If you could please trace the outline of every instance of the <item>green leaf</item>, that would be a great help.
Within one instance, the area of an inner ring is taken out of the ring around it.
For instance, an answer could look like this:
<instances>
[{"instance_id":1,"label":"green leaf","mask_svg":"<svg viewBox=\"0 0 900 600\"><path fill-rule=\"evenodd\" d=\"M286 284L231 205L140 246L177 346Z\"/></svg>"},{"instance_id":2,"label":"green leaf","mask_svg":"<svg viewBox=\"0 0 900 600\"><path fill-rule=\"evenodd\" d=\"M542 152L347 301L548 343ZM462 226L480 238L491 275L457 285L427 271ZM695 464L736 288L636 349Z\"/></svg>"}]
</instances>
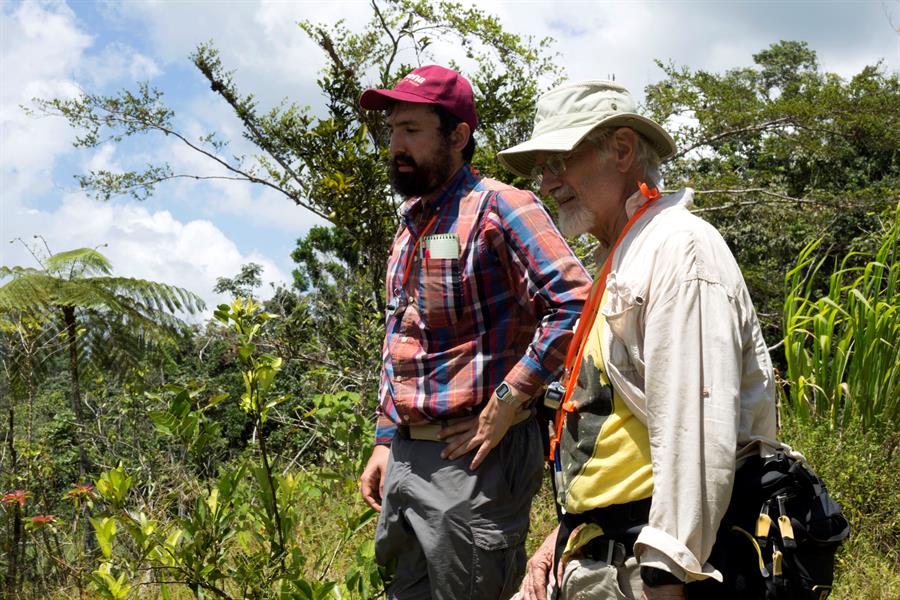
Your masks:
<instances>
[{"instance_id":1,"label":"green leaf","mask_svg":"<svg viewBox=\"0 0 900 600\"><path fill-rule=\"evenodd\" d=\"M132 478L126 475L122 466L120 465L116 468L108 471L102 474L95 482L95 487L100 494L109 504L115 508L122 508L125 500L130 490L132 482Z\"/></svg>"},{"instance_id":2,"label":"green leaf","mask_svg":"<svg viewBox=\"0 0 900 600\"><path fill-rule=\"evenodd\" d=\"M112 517L95 518L91 517L90 521L94 528L97 541L102 553L105 558L110 558L112 542L116 534L116 520Z\"/></svg>"}]
</instances>

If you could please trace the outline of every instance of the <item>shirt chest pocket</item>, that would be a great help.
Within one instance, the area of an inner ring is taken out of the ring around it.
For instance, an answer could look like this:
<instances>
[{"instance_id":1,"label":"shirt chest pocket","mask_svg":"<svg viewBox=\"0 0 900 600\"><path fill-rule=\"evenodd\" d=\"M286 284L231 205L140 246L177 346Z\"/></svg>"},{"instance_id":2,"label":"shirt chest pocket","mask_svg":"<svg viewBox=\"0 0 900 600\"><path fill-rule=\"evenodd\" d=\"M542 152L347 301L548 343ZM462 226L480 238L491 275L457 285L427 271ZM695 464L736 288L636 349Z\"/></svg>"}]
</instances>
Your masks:
<instances>
[{"instance_id":1,"label":"shirt chest pocket","mask_svg":"<svg viewBox=\"0 0 900 600\"><path fill-rule=\"evenodd\" d=\"M422 260L420 278L420 310L426 326L432 329L443 328L454 324L459 320L462 309L462 287L460 267L460 260L456 258L429 258Z\"/></svg>"},{"instance_id":2,"label":"shirt chest pocket","mask_svg":"<svg viewBox=\"0 0 900 600\"><path fill-rule=\"evenodd\" d=\"M622 373L634 371L642 378L644 377L643 340L643 311L644 299L643 294L635 290L633 286L616 279L616 273L611 273L607 281L607 299L602 311L611 335L608 345L610 355L607 360Z\"/></svg>"}]
</instances>

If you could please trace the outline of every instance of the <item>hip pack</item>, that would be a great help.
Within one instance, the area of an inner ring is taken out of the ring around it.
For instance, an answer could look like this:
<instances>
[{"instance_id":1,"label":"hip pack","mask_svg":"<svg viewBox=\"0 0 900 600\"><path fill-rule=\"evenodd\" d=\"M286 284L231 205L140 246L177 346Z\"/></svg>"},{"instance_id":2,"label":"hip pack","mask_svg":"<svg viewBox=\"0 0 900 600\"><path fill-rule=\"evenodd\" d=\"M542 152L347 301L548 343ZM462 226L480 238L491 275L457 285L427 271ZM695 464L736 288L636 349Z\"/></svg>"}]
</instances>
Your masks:
<instances>
[{"instance_id":1,"label":"hip pack","mask_svg":"<svg viewBox=\"0 0 900 600\"><path fill-rule=\"evenodd\" d=\"M736 472L732 499L718 532L709 562L723 573L724 583L706 581L688 585L688 598L711 598L783 600L825 600L832 590L836 550L849 535L850 526L836 501L829 495L823 482L805 462L792 456L781 447L770 456L764 457L757 455L748 458Z\"/></svg>"}]
</instances>

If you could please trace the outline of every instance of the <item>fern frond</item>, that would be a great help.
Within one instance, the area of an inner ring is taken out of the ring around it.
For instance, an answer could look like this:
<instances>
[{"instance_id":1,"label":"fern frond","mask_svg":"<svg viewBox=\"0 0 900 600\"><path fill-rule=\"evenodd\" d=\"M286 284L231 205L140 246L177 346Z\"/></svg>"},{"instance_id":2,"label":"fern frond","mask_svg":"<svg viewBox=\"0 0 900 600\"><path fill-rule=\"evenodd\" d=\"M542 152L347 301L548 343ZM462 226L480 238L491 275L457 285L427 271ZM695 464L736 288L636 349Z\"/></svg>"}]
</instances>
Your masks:
<instances>
[{"instance_id":1,"label":"fern frond","mask_svg":"<svg viewBox=\"0 0 900 600\"><path fill-rule=\"evenodd\" d=\"M26 318L47 324L45 357L66 349L62 308L74 308L77 322L77 359L79 363L109 373L123 373L137 366L140 359L148 350L157 348L189 332L190 327L179 317L201 311L206 307L201 298L188 290L176 286L140 279L112 276L110 262L95 249L83 248L52 255L46 262L46 270L21 267L0 267L0 279L9 279L0 289L0 312L9 323Z\"/></svg>"},{"instance_id":2,"label":"fern frond","mask_svg":"<svg viewBox=\"0 0 900 600\"><path fill-rule=\"evenodd\" d=\"M91 248L80 248L55 254L46 259L45 263L47 272L69 279L79 278L85 275L102 274L107 275L112 272L112 265L100 252Z\"/></svg>"}]
</instances>

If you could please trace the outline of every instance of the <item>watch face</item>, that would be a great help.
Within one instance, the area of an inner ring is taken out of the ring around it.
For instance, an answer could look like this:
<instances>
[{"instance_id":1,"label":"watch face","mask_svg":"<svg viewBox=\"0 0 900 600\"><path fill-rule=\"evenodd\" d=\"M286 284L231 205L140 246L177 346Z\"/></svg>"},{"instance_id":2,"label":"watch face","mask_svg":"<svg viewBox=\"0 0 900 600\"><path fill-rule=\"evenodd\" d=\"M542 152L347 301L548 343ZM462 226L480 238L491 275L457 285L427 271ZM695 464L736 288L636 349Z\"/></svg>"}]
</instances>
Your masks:
<instances>
[{"instance_id":1,"label":"watch face","mask_svg":"<svg viewBox=\"0 0 900 600\"><path fill-rule=\"evenodd\" d=\"M510 389L507 383L503 382L497 387L495 391L499 399L506 398L510 393Z\"/></svg>"}]
</instances>

